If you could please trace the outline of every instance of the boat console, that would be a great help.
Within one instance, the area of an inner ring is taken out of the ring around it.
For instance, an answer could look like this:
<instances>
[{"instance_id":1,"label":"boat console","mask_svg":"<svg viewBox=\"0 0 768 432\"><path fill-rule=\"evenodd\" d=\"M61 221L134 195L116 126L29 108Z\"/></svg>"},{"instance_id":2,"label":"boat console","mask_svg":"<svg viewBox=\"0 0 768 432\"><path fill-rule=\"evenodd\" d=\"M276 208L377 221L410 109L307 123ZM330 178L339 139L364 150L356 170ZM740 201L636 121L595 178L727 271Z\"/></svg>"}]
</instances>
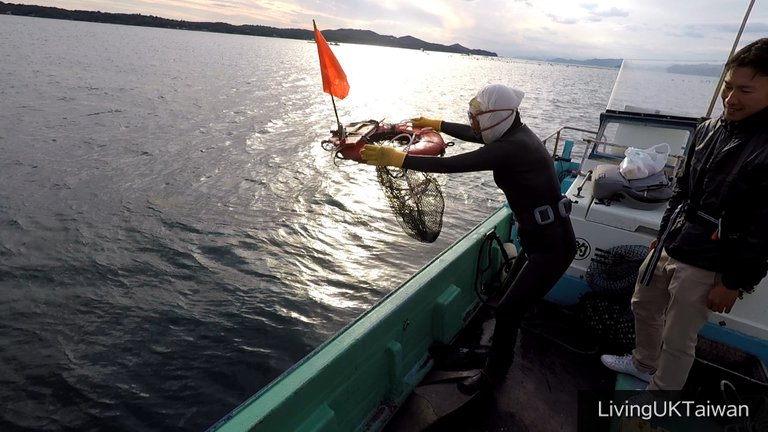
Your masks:
<instances>
[{"instance_id":1,"label":"boat console","mask_svg":"<svg viewBox=\"0 0 768 432\"><path fill-rule=\"evenodd\" d=\"M665 171L670 178L674 177L698 121L697 119L656 114L650 114L608 110L600 116L600 126L594 139L584 139L586 145L579 172L565 194L573 203L571 218L578 236L579 249L569 274L582 277L596 249L606 249L617 244L634 244L647 245L657 235L661 219L666 209L666 204L648 205L642 208L621 201L603 202L595 198L593 192L595 178L592 173L599 165L608 164L619 165L623 159L625 150L630 147L644 149L666 141L670 146L670 157Z\"/></svg>"}]
</instances>

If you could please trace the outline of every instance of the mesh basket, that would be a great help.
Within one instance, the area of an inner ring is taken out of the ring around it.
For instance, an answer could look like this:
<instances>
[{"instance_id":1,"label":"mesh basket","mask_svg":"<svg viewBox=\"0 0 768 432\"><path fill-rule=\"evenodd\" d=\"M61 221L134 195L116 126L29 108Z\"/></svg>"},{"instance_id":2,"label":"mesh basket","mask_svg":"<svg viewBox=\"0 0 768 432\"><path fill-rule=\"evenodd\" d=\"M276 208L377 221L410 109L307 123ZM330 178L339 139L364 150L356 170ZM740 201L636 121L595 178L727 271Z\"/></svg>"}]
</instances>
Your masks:
<instances>
[{"instance_id":1,"label":"mesh basket","mask_svg":"<svg viewBox=\"0 0 768 432\"><path fill-rule=\"evenodd\" d=\"M396 216L401 227L407 235L420 241L430 243L435 241L441 232L444 207L444 201L440 187L435 178L429 174L410 170L403 170L384 167L376 167L378 180L393 212Z\"/></svg>"},{"instance_id":2,"label":"mesh basket","mask_svg":"<svg viewBox=\"0 0 768 432\"><path fill-rule=\"evenodd\" d=\"M639 269L648 252L649 247L641 245L619 245L606 250L596 249L586 273L586 280L590 288L594 291L625 295L631 295L637 278Z\"/></svg>"},{"instance_id":3,"label":"mesh basket","mask_svg":"<svg viewBox=\"0 0 768 432\"><path fill-rule=\"evenodd\" d=\"M610 293L596 292L586 292L580 299L578 307L579 315L586 326L597 339L602 349L607 352L621 354L628 352L634 347L635 339L634 317L628 302L623 298Z\"/></svg>"}]
</instances>

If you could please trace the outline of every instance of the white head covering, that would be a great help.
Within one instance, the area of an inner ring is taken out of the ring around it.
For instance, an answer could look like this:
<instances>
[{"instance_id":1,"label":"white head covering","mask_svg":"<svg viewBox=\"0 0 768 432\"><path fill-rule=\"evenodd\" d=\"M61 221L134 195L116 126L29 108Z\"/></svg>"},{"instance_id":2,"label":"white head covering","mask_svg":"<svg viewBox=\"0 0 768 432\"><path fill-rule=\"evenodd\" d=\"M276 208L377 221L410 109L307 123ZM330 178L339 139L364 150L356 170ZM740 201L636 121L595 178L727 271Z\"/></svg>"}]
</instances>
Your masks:
<instances>
[{"instance_id":1,"label":"white head covering","mask_svg":"<svg viewBox=\"0 0 768 432\"><path fill-rule=\"evenodd\" d=\"M494 110L502 110L477 116L481 131L490 126L494 126L480 132L485 143L490 143L498 139L512 124L517 114L517 110L524 96L524 92L518 89L499 84L491 84L482 88L470 102L470 106L469 111L474 115L487 111Z\"/></svg>"}]
</instances>

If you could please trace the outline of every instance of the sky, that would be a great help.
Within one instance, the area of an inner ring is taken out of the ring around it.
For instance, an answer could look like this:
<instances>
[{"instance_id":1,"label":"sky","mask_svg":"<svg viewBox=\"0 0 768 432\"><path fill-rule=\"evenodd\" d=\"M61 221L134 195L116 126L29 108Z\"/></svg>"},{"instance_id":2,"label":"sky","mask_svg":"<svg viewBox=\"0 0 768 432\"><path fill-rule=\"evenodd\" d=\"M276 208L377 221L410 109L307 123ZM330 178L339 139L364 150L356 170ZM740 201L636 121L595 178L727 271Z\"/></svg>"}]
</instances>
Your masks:
<instances>
[{"instance_id":1,"label":"sky","mask_svg":"<svg viewBox=\"0 0 768 432\"><path fill-rule=\"evenodd\" d=\"M588 59L593 58L657 59L722 62L728 55L749 4L748 0L423 0L414 1L392 0L61 0L4 0L7 2L116 13L135 13L191 21L208 21L290 28L311 29L314 18L321 30L348 28L370 30L383 35L411 36L430 42L448 45L457 43L469 48L491 51L503 57ZM768 1L756 1L739 46L768 35Z\"/></svg>"}]
</instances>

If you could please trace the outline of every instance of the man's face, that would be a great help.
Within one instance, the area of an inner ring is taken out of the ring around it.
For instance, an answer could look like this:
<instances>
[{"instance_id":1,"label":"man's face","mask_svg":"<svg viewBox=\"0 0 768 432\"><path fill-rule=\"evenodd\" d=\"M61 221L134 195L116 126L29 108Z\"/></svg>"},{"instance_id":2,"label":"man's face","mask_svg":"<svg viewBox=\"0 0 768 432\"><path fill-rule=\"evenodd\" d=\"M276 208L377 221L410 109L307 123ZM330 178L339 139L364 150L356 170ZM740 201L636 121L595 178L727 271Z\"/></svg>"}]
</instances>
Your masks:
<instances>
[{"instance_id":1,"label":"man's face","mask_svg":"<svg viewBox=\"0 0 768 432\"><path fill-rule=\"evenodd\" d=\"M723 101L724 115L725 119L731 121L740 121L768 107L768 76L760 75L756 75L755 70L749 67L735 67L727 71L721 91L721 97Z\"/></svg>"}]
</instances>

